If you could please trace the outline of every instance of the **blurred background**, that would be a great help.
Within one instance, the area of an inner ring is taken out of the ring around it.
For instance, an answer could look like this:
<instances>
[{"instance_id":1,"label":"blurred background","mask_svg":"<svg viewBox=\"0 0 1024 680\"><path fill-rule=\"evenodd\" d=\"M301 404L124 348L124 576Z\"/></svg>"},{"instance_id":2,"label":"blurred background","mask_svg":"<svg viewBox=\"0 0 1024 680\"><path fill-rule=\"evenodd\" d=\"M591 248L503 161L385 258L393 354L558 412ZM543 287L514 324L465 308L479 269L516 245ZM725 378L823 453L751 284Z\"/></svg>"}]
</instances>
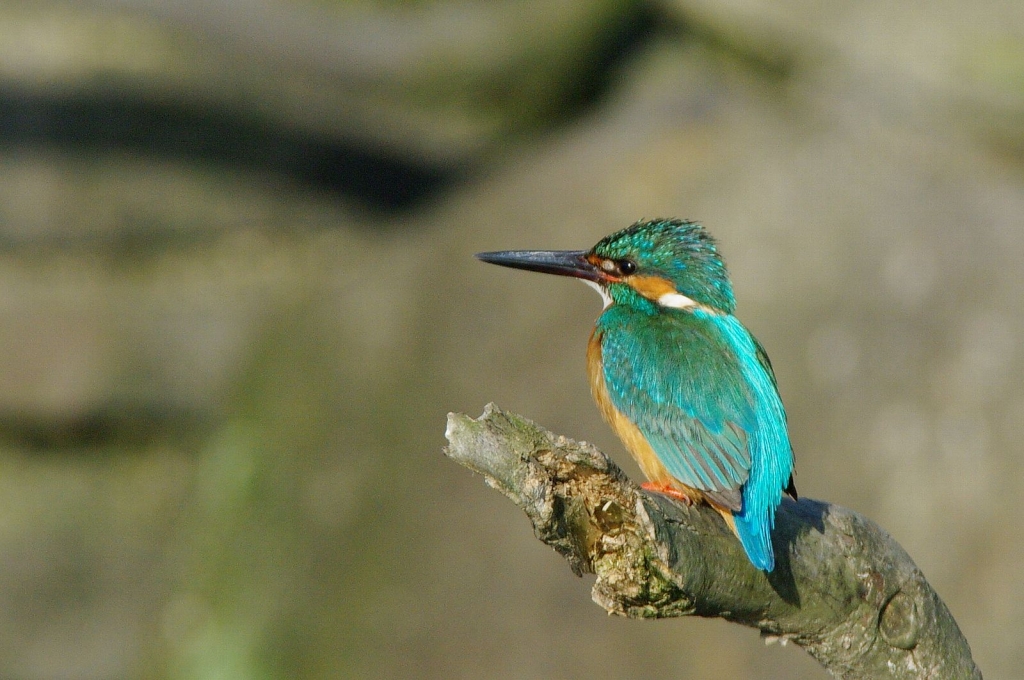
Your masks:
<instances>
[{"instance_id":1,"label":"blurred background","mask_svg":"<svg viewBox=\"0 0 1024 680\"><path fill-rule=\"evenodd\" d=\"M509 248L583 248L642 217L677 216L702 221L718 238L736 283L740 317L770 351L788 409L802 494L852 507L882 524L907 549L952 610L988 678L1018 678L1024 663L1024 537L1012 518L1024 513L1024 356L1024 5L1016 0L818 3L795 0L174 0L3 0L0 11L0 676L6 678L824 678L824 672L798 648L765 647L756 632L714 620L613 620L589 600L590 578L577 579L512 505L441 454L447 411L478 413L492 400L562 434L596 443L639 477L591 403L584 371L585 341L601 304L593 292L571 282L483 266L473 252Z\"/></svg>"}]
</instances>

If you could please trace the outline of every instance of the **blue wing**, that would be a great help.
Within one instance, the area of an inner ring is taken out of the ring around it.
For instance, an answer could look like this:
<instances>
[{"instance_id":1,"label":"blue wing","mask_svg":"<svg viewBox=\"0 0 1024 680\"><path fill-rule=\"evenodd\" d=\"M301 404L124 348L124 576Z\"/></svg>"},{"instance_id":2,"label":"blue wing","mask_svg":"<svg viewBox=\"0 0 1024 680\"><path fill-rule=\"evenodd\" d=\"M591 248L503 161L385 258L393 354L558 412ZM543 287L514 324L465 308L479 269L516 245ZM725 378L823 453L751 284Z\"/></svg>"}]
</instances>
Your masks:
<instances>
[{"instance_id":1,"label":"blue wing","mask_svg":"<svg viewBox=\"0 0 1024 680\"><path fill-rule=\"evenodd\" d=\"M771 367L760 345L733 316L693 310L664 310L639 320L630 317L643 312L612 305L601 318L603 371L611 402L638 427L668 471L682 483L705 492L733 512L738 534L754 564L768 570L775 564L769 539L775 511L793 468L784 410L778 395Z\"/></svg>"},{"instance_id":2,"label":"blue wing","mask_svg":"<svg viewBox=\"0 0 1024 680\"><path fill-rule=\"evenodd\" d=\"M756 399L740 357L727 335L716 326L713 318L703 320L689 312L666 312L640 320L620 318L636 312L613 306L602 318L603 334L602 355L606 384L613 404L639 428L670 473L687 486L706 491L726 491L739 489L748 478L751 466L747 435L757 428Z\"/></svg>"}]
</instances>

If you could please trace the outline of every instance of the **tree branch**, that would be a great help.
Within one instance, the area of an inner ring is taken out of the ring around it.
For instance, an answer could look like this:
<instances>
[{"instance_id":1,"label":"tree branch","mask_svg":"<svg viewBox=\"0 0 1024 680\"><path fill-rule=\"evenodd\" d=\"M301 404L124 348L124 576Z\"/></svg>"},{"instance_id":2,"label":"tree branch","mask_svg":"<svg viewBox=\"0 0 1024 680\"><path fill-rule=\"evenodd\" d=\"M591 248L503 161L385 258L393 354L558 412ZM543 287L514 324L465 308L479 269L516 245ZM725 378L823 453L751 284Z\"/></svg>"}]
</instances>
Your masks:
<instances>
[{"instance_id":1,"label":"tree branch","mask_svg":"<svg viewBox=\"0 0 1024 680\"><path fill-rule=\"evenodd\" d=\"M554 435L519 415L503 412L491 403L479 419L449 413L446 455L476 472L525 511L533 523L537 537L565 557L575 574L596 573L592 599L611 613L639 619L691 615L717 617L759 629L764 637L792 641L804 648L836 678L981 678L967 643L949 611L904 550L875 523L847 509L809 499L785 500L779 509L775 533L777 566L769 575L751 566L738 542L717 513L706 507L685 507L661 495L643 492L607 457L591 445Z\"/></svg>"}]
</instances>

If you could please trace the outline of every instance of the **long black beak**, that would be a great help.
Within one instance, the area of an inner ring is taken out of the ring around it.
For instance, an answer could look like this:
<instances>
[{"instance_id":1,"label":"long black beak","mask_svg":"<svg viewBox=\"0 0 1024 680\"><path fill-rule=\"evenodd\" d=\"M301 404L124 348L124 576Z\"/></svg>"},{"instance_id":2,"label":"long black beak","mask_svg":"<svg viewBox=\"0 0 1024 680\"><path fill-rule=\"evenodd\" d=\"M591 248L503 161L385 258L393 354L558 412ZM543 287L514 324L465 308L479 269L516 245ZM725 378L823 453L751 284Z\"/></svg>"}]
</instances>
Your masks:
<instances>
[{"instance_id":1,"label":"long black beak","mask_svg":"<svg viewBox=\"0 0 1024 680\"><path fill-rule=\"evenodd\" d=\"M606 274L586 259L588 251L499 251L478 253L476 257L485 262L507 267L578 278L603 283L608 278Z\"/></svg>"}]
</instances>

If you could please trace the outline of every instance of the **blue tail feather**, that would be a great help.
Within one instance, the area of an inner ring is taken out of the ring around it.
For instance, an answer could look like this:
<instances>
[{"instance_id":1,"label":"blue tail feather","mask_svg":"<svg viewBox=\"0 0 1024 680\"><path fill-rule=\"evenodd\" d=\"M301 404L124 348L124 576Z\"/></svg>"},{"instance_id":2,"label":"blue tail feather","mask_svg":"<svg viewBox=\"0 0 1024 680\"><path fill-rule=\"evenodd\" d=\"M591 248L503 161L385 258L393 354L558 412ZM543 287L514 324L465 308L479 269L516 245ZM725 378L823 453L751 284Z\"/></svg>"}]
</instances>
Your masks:
<instances>
[{"instance_id":1,"label":"blue tail feather","mask_svg":"<svg viewBox=\"0 0 1024 680\"><path fill-rule=\"evenodd\" d=\"M763 513L746 513L747 508L744 508L744 512L734 513L733 518L737 534L748 557L755 567L767 572L773 571L775 564L775 559L771 537L771 526L773 522Z\"/></svg>"}]
</instances>

